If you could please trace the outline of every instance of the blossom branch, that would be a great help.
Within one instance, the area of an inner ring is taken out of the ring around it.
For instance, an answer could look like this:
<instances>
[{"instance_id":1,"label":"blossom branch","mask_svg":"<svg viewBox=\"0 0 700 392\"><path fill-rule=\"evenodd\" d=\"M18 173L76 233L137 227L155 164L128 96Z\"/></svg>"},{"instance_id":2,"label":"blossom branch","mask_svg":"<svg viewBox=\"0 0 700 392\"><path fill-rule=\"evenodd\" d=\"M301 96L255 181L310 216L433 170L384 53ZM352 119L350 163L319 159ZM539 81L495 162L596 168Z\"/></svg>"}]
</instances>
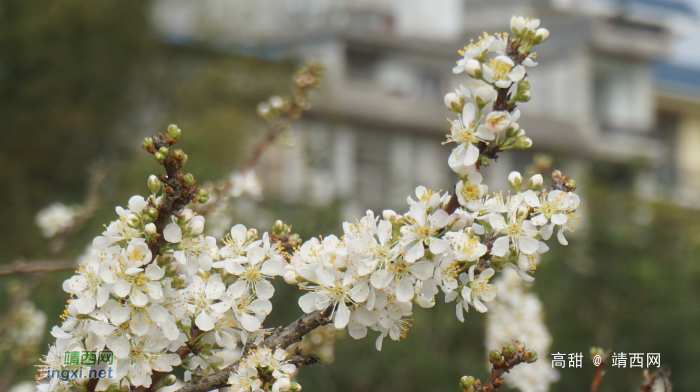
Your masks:
<instances>
[{"instance_id":1,"label":"blossom branch","mask_svg":"<svg viewBox=\"0 0 700 392\"><path fill-rule=\"evenodd\" d=\"M31 261L17 260L13 263L8 265L0 265L0 276L15 274L23 274L54 271L65 270L74 270L78 267L76 262L72 260L35 260Z\"/></svg>"},{"instance_id":2,"label":"blossom branch","mask_svg":"<svg viewBox=\"0 0 700 392\"><path fill-rule=\"evenodd\" d=\"M663 367L650 375L648 369L644 369L644 381L640 387L639 392L652 392L657 381L657 379L661 378L664 387L663 392L672 392L672 384L669 379L670 371L667 367Z\"/></svg>"},{"instance_id":3,"label":"blossom branch","mask_svg":"<svg viewBox=\"0 0 700 392\"><path fill-rule=\"evenodd\" d=\"M285 349L293 344L301 341L304 336L317 328L331 323L330 315L332 308L329 308L323 311L316 311L312 313L305 314L291 324L281 329L279 329L261 343L260 347ZM197 381L192 380L176 392L205 392L221 388L228 386L228 379L231 373L236 370L237 366L241 361L250 351L244 353L242 358L223 369L210 375L204 377Z\"/></svg>"}]
</instances>

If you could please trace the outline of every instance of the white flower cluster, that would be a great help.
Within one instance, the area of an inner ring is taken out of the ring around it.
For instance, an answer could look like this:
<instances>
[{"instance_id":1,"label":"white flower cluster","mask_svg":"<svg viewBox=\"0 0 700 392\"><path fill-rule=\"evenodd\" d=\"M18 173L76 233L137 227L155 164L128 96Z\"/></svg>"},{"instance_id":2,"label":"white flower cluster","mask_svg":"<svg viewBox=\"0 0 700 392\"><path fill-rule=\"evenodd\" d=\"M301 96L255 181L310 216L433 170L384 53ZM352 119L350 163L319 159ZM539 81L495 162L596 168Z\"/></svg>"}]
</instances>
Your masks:
<instances>
[{"instance_id":1,"label":"white flower cluster","mask_svg":"<svg viewBox=\"0 0 700 392\"><path fill-rule=\"evenodd\" d=\"M232 362L235 358L219 352L235 350L239 341L246 342L250 334L258 332L266 316L273 309L269 300L275 291L268 279L284 272L284 260L276 245L270 243L267 232L260 241L242 225L234 226L221 249L213 237L203 236L204 218L186 210L165 227L163 234L165 240L163 256L154 259L148 243L156 240L156 229L153 220L161 198L133 196L129 201L128 209L117 207L120 219L107 226L102 236L94 238L92 251L88 253L77 274L64 282L63 289L72 295L61 326L55 326L51 333L57 340L45 361L54 369L62 369L65 351L112 350L118 362L116 379L101 379L96 390L104 390L112 383L136 386L150 386L153 371L168 372L181 364L181 357L175 352L187 342L196 340L210 346L208 362ZM42 388L50 392L64 385L55 378Z\"/></svg>"},{"instance_id":2,"label":"white flower cluster","mask_svg":"<svg viewBox=\"0 0 700 392\"><path fill-rule=\"evenodd\" d=\"M270 348L262 347L257 349L243 359L236 369L230 376L228 381L231 386L232 392L255 392L270 391L274 392L295 391L301 391L301 385L291 382L291 377L296 370L296 366L286 362L287 356L286 351L278 348L273 352Z\"/></svg>"},{"instance_id":3,"label":"white flower cluster","mask_svg":"<svg viewBox=\"0 0 700 392\"><path fill-rule=\"evenodd\" d=\"M547 358L552 341L551 336L543 320L543 310L542 303L535 294L526 291L523 285L523 281L512 271L506 271L494 284L498 287L499 295L497 300L493 302L486 323L486 345L487 349L501 346L516 339L527 343L528 348L532 349L542 358ZM546 361L538 361L525 366L519 366L512 369L504 377L508 384L524 392L545 392L549 391L550 384L558 380L560 374Z\"/></svg>"}]
</instances>

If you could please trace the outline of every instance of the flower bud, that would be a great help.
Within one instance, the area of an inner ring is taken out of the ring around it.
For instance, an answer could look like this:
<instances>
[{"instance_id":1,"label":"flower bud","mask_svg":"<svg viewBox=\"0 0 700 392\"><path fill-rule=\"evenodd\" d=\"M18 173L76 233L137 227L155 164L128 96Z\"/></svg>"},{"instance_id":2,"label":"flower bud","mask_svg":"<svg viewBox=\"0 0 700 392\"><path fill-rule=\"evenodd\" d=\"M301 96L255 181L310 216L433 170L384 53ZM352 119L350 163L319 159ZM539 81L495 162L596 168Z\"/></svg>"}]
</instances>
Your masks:
<instances>
[{"instance_id":1,"label":"flower bud","mask_svg":"<svg viewBox=\"0 0 700 392\"><path fill-rule=\"evenodd\" d=\"M465 68L465 72L469 75L475 78L480 78L482 74L482 72L481 63L477 60L473 59L466 61Z\"/></svg>"},{"instance_id":2,"label":"flower bud","mask_svg":"<svg viewBox=\"0 0 700 392\"><path fill-rule=\"evenodd\" d=\"M275 391L284 392L289 390L291 386L291 381L287 378L279 378L274 384L272 388L274 392Z\"/></svg>"},{"instance_id":3,"label":"flower bud","mask_svg":"<svg viewBox=\"0 0 700 392\"><path fill-rule=\"evenodd\" d=\"M257 234L258 234L257 230L254 228L250 228L252 229L249 229L246 236L247 238L247 240L251 240L257 238Z\"/></svg>"},{"instance_id":4,"label":"flower bud","mask_svg":"<svg viewBox=\"0 0 700 392\"><path fill-rule=\"evenodd\" d=\"M517 351L521 351L525 349L525 345L519 340L516 339L513 345Z\"/></svg>"},{"instance_id":5,"label":"flower bud","mask_svg":"<svg viewBox=\"0 0 700 392\"><path fill-rule=\"evenodd\" d=\"M298 284L300 282L296 279L298 275L295 270L288 270L284 272L283 277L284 280L287 284L294 285Z\"/></svg>"},{"instance_id":6,"label":"flower bud","mask_svg":"<svg viewBox=\"0 0 700 392\"><path fill-rule=\"evenodd\" d=\"M391 220L396 218L396 214L397 215L395 211L387 209L382 212L382 215L385 220L391 221Z\"/></svg>"},{"instance_id":7,"label":"flower bud","mask_svg":"<svg viewBox=\"0 0 700 392\"><path fill-rule=\"evenodd\" d=\"M520 16L513 16L510 22L510 26L511 30L514 34L517 37L521 36L524 32L527 26L526 22L524 17Z\"/></svg>"},{"instance_id":8,"label":"flower bud","mask_svg":"<svg viewBox=\"0 0 700 392\"><path fill-rule=\"evenodd\" d=\"M209 200L210 194L209 196L209 191L206 189L199 189L198 193L199 199L199 203L205 203Z\"/></svg>"},{"instance_id":9,"label":"flower bud","mask_svg":"<svg viewBox=\"0 0 700 392\"><path fill-rule=\"evenodd\" d=\"M145 233L150 236L154 236L156 234L157 230L156 225L153 223L148 223L145 227Z\"/></svg>"},{"instance_id":10,"label":"flower bud","mask_svg":"<svg viewBox=\"0 0 700 392\"><path fill-rule=\"evenodd\" d=\"M402 226L400 229L400 234L403 236L407 235L410 231L410 228L407 226Z\"/></svg>"},{"instance_id":11,"label":"flower bud","mask_svg":"<svg viewBox=\"0 0 700 392\"><path fill-rule=\"evenodd\" d=\"M545 28L540 28L535 31L535 41L536 43L540 43L546 40L549 36L549 30Z\"/></svg>"},{"instance_id":12,"label":"flower bud","mask_svg":"<svg viewBox=\"0 0 700 392\"><path fill-rule=\"evenodd\" d=\"M515 144L515 148L522 149L526 149L531 147L532 145L532 141L531 139L527 137L523 137L518 139Z\"/></svg>"},{"instance_id":13,"label":"flower bud","mask_svg":"<svg viewBox=\"0 0 700 392\"><path fill-rule=\"evenodd\" d=\"M176 381L177 379L175 375L171 374L170 374L163 379L162 386L169 386L173 385Z\"/></svg>"},{"instance_id":14,"label":"flower bud","mask_svg":"<svg viewBox=\"0 0 700 392\"><path fill-rule=\"evenodd\" d=\"M195 180L193 174L189 173L188 173L183 176L183 183L187 186L192 186L195 184Z\"/></svg>"},{"instance_id":15,"label":"flower bud","mask_svg":"<svg viewBox=\"0 0 700 392\"><path fill-rule=\"evenodd\" d=\"M168 148L164 146L163 147L159 147L161 148L157 151L163 155L167 156L169 153L169 148Z\"/></svg>"},{"instance_id":16,"label":"flower bud","mask_svg":"<svg viewBox=\"0 0 700 392\"><path fill-rule=\"evenodd\" d=\"M148 151L151 151L155 149L154 142L152 138L148 137L149 138L145 138L142 144L142 147Z\"/></svg>"},{"instance_id":17,"label":"flower bud","mask_svg":"<svg viewBox=\"0 0 700 392\"><path fill-rule=\"evenodd\" d=\"M538 357L536 352L528 349L523 353L523 357L526 361L528 363L533 363L533 362L537 361Z\"/></svg>"},{"instance_id":18,"label":"flower bud","mask_svg":"<svg viewBox=\"0 0 700 392\"><path fill-rule=\"evenodd\" d=\"M528 186L530 190L538 190L542 187L543 183L543 179L542 175L538 174L531 176Z\"/></svg>"},{"instance_id":19,"label":"flower bud","mask_svg":"<svg viewBox=\"0 0 700 392\"><path fill-rule=\"evenodd\" d=\"M300 384L293 382L292 382L290 386L289 390L293 392L301 392L302 388Z\"/></svg>"},{"instance_id":20,"label":"flower bud","mask_svg":"<svg viewBox=\"0 0 700 392\"><path fill-rule=\"evenodd\" d=\"M152 194L154 195L158 193L162 188L161 182L156 175L150 175L148 181L148 187Z\"/></svg>"},{"instance_id":21,"label":"flower bud","mask_svg":"<svg viewBox=\"0 0 700 392\"><path fill-rule=\"evenodd\" d=\"M511 356L515 353L515 349L513 345L512 344L508 342L503 347L502 353L507 356Z\"/></svg>"},{"instance_id":22,"label":"flower bud","mask_svg":"<svg viewBox=\"0 0 700 392\"><path fill-rule=\"evenodd\" d=\"M526 218L529 212L528 207L524 206L526 205L522 205L518 207L516 211L516 216L519 218Z\"/></svg>"},{"instance_id":23,"label":"flower bud","mask_svg":"<svg viewBox=\"0 0 700 392\"><path fill-rule=\"evenodd\" d=\"M259 115L262 117L266 117L270 112L270 107L268 103L263 102L258 105L257 110L258 115Z\"/></svg>"},{"instance_id":24,"label":"flower bud","mask_svg":"<svg viewBox=\"0 0 700 392\"><path fill-rule=\"evenodd\" d=\"M182 160L184 156L184 154L183 150L179 149L176 149L172 151L172 155L175 159L180 160Z\"/></svg>"},{"instance_id":25,"label":"flower bud","mask_svg":"<svg viewBox=\"0 0 700 392\"><path fill-rule=\"evenodd\" d=\"M529 80L526 79L520 80L517 85L517 90L520 91L525 91L529 90L531 86Z\"/></svg>"},{"instance_id":26,"label":"flower bud","mask_svg":"<svg viewBox=\"0 0 700 392\"><path fill-rule=\"evenodd\" d=\"M156 152L154 155L155 159L160 163L164 162L166 155L159 153L161 152Z\"/></svg>"},{"instance_id":27,"label":"flower bud","mask_svg":"<svg viewBox=\"0 0 700 392\"><path fill-rule=\"evenodd\" d=\"M499 366L503 364L504 360L502 355L499 351L495 350L492 350L489 355L489 361L494 365Z\"/></svg>"},{"instance_id":28,"label":"flower bud","mask_svg":"<svg viewBox=\"0 0 700 392\"><path fill-rule=\"evenodd\" d=\"M521 174L516 171L514 171L509 174L508 178L508 182L509 184L514 190L519 191L520 188L522 184L523 179Z\"/></svg>"},{"instance_id":29,"label":"flower bud","mask_svg":"<svg viewBox=\"0 0 700 392\"><path fill-rule=\"evenodd\" d=\"M281 109L284 103L283 99L279 96L275 95L271 97L270 96L269 102L270 106L275 109L277 110Z\"/></svg>"},{"instance_id":30,"label":"flower bud","mask_svg":"<svg viewBox=\"0 0 700 392\"><path fill-rule=\"evenodd\" d=\"M147 217L148 216L154 219L158 216L158 209L152 206L147 206L144 211Z\"/></svg>"},{"instance_id":31,"label":"flower bud","mask_svg":"<svg viewBox=\"0 0 700 392\"><path fill-rule=\"evenodd\" d=\"M464 102L464 98L460 96L456 93L452 92L445 95L444 102L448 109L452 110L456 112L461 113Z\"/></svg>"},{"instance_id":32,"label":"flower bud","mask_svg":"<svg viewBox=\"0 0 700 392\"><path fill-rule=\"evenodd\" d=\"M180 168L184 167L188 160L188 155L186 154L184 154L178 166Z\"/></svg>"},{"instance_id":33,"label":"flower bud","mask_svg":"<svg viewBox=\"0 0 700 392\"><path fill-rule=\"evenodd\" d=\"M167 138L178 140L181 136L181 130L174 124L172 124L168 126L166 133Z\"/></svg>"},{"instance_id":34,"label":"flower bud","mask_svg":"<svg viewBox=\"0 0 700 392\"><path fill-rule=\"evenodd\" d=\"M476 379L472 376L463 376L460 380L460 387L461 389L465 389L470 387L474 384L475 380Z\"/></svg>"}]
</instances>

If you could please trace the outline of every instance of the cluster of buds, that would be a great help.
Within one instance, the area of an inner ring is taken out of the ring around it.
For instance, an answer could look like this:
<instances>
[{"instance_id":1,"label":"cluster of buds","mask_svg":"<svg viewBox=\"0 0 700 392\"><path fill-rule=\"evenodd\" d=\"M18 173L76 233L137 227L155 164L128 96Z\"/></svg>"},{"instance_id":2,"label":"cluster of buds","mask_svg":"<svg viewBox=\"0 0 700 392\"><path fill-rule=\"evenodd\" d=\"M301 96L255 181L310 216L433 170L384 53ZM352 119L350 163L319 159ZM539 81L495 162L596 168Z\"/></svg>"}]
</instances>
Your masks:
<instances>
[{"instance_id":1,"label":"cluster of buds","mask_svg":"<svg viewBox=\"0 0 700 392\"><path fill-rule=\"evenodd\" d=\"M548 29L539 27L540 23L539 19L532 19L519 16L512 16L510 23L510 27L515 37L519 39L521 43L521 52L527 51L535 45L543 42L549 37L549 33Z\"/></svg>"},{"instance_id":2,"label":"cluster of buds","mask_svg":"<svg viewBox=\"0 0 700 392\"><path fill-rule=\"evenodd\" d=\"M301 245L302 241L301 237L297 234L292 233L292 226L286 224L280 220L277 220L272 228L271 239L273 242L277 242L285 250L293 250L297 248Z\"/></svg>"},{"instance_id":3,"label":"cluster of buds","mask_svg":"<svg viewBox=\"0 0 700 392\"><path fill-rule=\"evenodd\" d=\"M180 149L171 150L170 147L177 143L181 136L181 130L174 124L170 124L167 129L164 137L161 133L157 136L148 137L144 139L142 146L145 150L153 154L156 160L159 164L163 164L170 157L177 165L177 170L185 166L188 160L188 156Z\"/></svg>"},{"instance_id":4,"label":"cluster of buds","mask_svg":"<svg viewBox=\"0 0 700 392\"><path fill-rule=\"evenodd\" d=\"M480 379L469 376L463 376L460 381L460 388L465 392L488 392L493 391L503 385L505 381L501 376L517 365L523 363L534 363L538 359L536 351L525 348L524 344L518 340L511 344L508 342L503 346L501 350L492 350L489 354L489 360L492 365L492 369L491 376L487 382L482 384Z\"/></svg>"}]
</instances>

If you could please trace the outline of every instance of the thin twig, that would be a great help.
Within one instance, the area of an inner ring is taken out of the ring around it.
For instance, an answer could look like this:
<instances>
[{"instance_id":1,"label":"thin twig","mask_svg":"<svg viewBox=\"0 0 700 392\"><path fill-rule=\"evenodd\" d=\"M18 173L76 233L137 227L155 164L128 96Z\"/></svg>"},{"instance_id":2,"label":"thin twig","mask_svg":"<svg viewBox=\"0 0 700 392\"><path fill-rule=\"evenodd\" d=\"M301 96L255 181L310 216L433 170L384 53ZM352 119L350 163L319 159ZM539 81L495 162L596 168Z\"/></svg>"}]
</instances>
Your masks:
<instances>
[{"instance_id":1,"label":"thin twig","mask_svg":"<svg viewBox=\"0 0 700 392\"><path fill-rule=\"evenodd\" d=\"M64 270L76 270L78 267L78 262L71 260L36 260L28 261L18 260L13 263L5 265L0 265L0 276L16 274L22 274L46 272Z\"/></svg>"},{"instance_id":2,"label":"thin twig","mask_svg":"<svg viewBox=\"0 0 700 392\"><path fill-rule=\"evenodd\" d=\"M591 385L590 392L597 392L600 384L605 374L605 370L604 368L612 352L609 348L601 357L601 361L599 365L595 366L596 368L595 375Z\"/></svg>"}]
</instances>

